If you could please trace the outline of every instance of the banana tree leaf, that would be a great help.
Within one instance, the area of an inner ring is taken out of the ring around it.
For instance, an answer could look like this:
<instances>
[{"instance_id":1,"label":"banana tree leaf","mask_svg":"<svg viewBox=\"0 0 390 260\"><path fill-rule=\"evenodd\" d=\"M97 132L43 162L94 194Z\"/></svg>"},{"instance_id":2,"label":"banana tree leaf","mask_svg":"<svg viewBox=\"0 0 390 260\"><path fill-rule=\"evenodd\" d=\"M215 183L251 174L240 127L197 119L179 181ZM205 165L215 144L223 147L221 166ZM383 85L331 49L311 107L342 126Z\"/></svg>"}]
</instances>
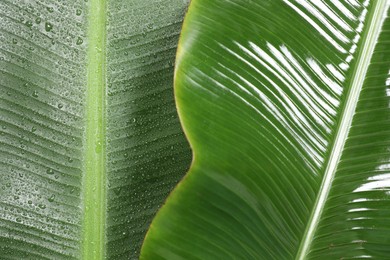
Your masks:
<instances>
[{"instance_id":1,"label":"banana tree leaf","mask_svg":"<svg viewBox=\"0 0 390 260\"><path fill-rule=\"evenodd\" d=\"M138 257L141 244L151 220L169 192L189 168L191 153L180 127L173 97L173 63L182 20L188 1L176 0L164 1L156 0L106 1L100 0L52 1L48 0L30 1L19 0L0 2L0 188L0 259L133 259Z\"/></svg>"},{"instance_id":2,"label":"banana tree leaf","mask_svg":"<svg viewBox=\"0 0 390 260\"><path fill-rule=\"evenodd\" d=\"M190 171L170 196L152 223L141 252L141 259L360 259L365 258L390 259L390 36L389 1L341 1L277 0L259 1L237 0L222 1L212 0L193 0L186 16L178 49L175 90L180 117L194 153L194 158Z\"/></svg>"}]
</instances>

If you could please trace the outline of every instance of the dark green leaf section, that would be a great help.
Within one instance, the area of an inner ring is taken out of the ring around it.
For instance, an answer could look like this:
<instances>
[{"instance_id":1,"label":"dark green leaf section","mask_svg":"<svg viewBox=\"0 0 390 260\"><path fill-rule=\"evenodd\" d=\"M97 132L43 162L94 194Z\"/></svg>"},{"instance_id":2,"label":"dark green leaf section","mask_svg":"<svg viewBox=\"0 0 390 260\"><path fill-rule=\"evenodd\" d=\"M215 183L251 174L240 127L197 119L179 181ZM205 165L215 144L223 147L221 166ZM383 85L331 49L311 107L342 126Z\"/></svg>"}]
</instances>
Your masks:
<instances>
[{"instance_id":1,"label":"dark green leaf section","mask_svg":"<svg viewBox=\"0 0 390 260\"><path fill-rule=\"evenodd\" d=\"M157 0L147 1L133 1L122 0L108 2L108 32L107 44L108 48L107 119L107 133L108 143L107 166L108 190L107 257L111 259L126 259L138 257L144 236L154 215L169 193L188 169L191 159L191 152L180 127L173 96L173 67L178 39L187 2L181 0L161 1Z\"/></svg>"},{"instance_id":2,"label":"dark green leaf section","mask_svg":"<svg viewBox=\"0 0 390 260\"><path fill-rule=\"evenodd\" d=\"M83 187L85 148L86 114L87 50L89 42L87 36L90 2L82 1L0 1L0 259L80 259L82 255L84 200ZM175 110L172 87L174 58L183 15L187 5L186 1L133 0L129 1L107 1L106 66L106 77L105 110L100 112L106 116L106 146L97 143L95 148L105 147L106 162L107 190L106 229L103 245L108 259L137 259L142 240L152 218L171 189L186 171L191 159L190 151L182 133Z\"/></svg>"},{"instance_id":3,"label":"dark green leaf section","mask_svg":"<svg viewBox=\"0 0 390 260\"><path fill-rule=\"evenodd\" d=\"M188 174L171 195L153 222L142 249L141 259L334 259L371 258L386 259L389 255L389 237L387 220L388 196L388 148L387 139L389 67L389 52L388 20L380 27L389 4L383 1L297 1L193 0L185 20L177 57L175 91L181 120L194 152L194 161ZM359 100L348 138L339 138L341 132L348 134L350 125L345 123L353 117L356 91ZM366 47L376 45L375 31L380 33L380 39L373 55ZM331 184L327 191L322 184L328 176ZM320 219L314 222L313 213L318 209ZM308 227L313 227L314 236L307 236ZM326 193L325 201L318 203L317 198ZM330 172L332 161L336 167ZM363 91L359 92L364 80Z\"/></svg>"}]
</instances>

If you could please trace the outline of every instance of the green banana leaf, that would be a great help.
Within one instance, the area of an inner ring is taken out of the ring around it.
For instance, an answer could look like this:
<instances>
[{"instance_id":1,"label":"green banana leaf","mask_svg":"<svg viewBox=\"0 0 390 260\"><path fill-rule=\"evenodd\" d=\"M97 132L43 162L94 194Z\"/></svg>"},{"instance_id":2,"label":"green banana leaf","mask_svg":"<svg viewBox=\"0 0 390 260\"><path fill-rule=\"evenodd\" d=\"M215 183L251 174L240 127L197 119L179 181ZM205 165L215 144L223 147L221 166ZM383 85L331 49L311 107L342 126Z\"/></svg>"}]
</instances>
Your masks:
<instances>
[{"instance_id":1,"label":"green banana leaf","mask_svg":"<svg viewBox=\"0 0 390 260\"><path fill-rule=\"evenodd\" d=\"M152 218L170 191L187 171L191 160L191 153L177 117L173 95L173 64L182 21L188 2L181 0L117 0L113 1L95 0L54 1L48 0L27 1L19 0L2 0L0 7L0 259L134 259L138 257L142 241Z\"/></svg>"},{"instance_id":2,"label":"green banana leaf","mask_svg":"<svg viewBox=\"0 0 390 260\"><path fill-rule=\"evenodd\" d=\"M194 158L190 171L173 192L152 223L141 251L141 259L390 259L390 36L389 1L385 0L323 0L269 0L259 1L237 0L192 0L186 17L177 54L175 78L175 92L180 119L193 150Z\"/></svg>"}]
</instances>

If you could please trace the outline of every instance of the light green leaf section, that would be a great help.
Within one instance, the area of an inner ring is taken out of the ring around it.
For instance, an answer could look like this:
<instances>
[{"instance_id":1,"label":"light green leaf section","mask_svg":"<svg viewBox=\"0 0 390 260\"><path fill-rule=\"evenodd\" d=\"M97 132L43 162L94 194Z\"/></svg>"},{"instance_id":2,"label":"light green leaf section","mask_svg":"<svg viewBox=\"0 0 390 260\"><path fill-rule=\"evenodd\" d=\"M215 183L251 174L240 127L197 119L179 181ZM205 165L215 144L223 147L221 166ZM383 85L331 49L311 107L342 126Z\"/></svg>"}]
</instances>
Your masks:
<instances>
[{"instance_id":1,"label":"light green leaf section","mask_svg":"<svg viewBox=\"0 0 390 260\"><path fill-rule=\"evenodd\" d=\"M105 231L106 223L105 219L106 203L107 199L106 166L105 157L106 145L105 141L106 135L105 126L106 128L106 87L107 83L106 78L106 13L107 9L105 0L90 1L88 13L89 18L87 26L88 45L87 48L87 65L86 102L85 106L86 114L84 151L85 157L84 163L83 190L83 215L82 234L83 238L82 247L83 252L82 259L103 259L105 256L106 246Z\"/></svg>"},{"instance_id":2,"label":"light green leaf section","mask_svg":"<svg viewBox=\"0 0 390 260\"><path fill-rule=\"evenodd\" d=\"M166 1L152 0L110 1L106 0L76 1L0 1L0 228L0 259L137 259L142 241L152 219L170 191L187 170L191 159L190 149L181 131L173 98L173 64L182 21L188 2L179 0Z\"/></svg>"},{"instance_id":3,"label":"light green leaf section","mask_svg":"<svg viewBox=\"0 0 390 260\"><path fill-rule=\"evenodd\" d=\"M390 225L387 217L390 203L389 190L389 153L390 133L388 129L390 70L390 36L389 1L319 1L297 0L257 1L232 0L224 1L193 0L185 20L177 57L175 91L180 118L194 153L194 159L190 171L170 196L152 224L142 249L141 259L361 259L365 258L386 259L390 257Z\"/></svg>"}]
</instances>

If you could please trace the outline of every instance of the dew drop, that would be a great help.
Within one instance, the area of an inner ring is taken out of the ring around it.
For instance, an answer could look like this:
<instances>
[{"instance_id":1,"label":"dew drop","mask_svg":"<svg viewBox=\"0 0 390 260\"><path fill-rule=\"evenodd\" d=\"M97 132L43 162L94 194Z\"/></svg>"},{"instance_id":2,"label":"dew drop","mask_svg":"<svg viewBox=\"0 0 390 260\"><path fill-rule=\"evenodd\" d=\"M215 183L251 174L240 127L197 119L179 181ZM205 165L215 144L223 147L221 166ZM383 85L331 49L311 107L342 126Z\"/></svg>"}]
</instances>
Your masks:
<instances>
[{"instance_id":1,"label":"dew drop","mask_svg":"<svg viewBox=\"0 0 390 260\"><path fill-rule=\"evenodd\" d=\"M46 173L50 175L54 174L54 170L50 168L46 170Z\"/></svg>"},{"instance_id":2,"label":"dew drop","mask_svg":"<svg viewBox=\"0 0 390 260\"><path fill-rule=\"evenodd\" d=\"M76 43L77 45L81 45L83 43L83 39L80 37L78 37Z\"/></svg>"},{"instance_id":3,"label":"dew drop","mask_svg":"<svg viewBox=\"0 0 390 260\"><path fill-rule=\"evenodd\" d=\"M79 9L76 10L76 15L79 16L82 14L82 11Z\"/></svg>"},{"instance_id":4,"label":"dew drop","mask_svg":"<svg viewBox=\"0 0 390 260\"><path fill-rule=\"evenodd\" d=\"M41 23L41 18L39 17L38 16L35 20L36 23L39 24Z\"/></svg>"},{"instance_id":5,"label":"dew drop","mask_svg":"<svg viewBox=\"0 0 390 260\"><path fill-rule=\"evenodd\" d=\"M98 141L95 146L95 151L96 153L100 153L102 149L102 145L100 141Z\"/></svg>"},{"instance_id":6,"label":"dew drop","mask_svg":"<svg viewBox=\"0 0 390 260\"><path fill-rule=\"evenodd\" d=\"M54 202L55 199L55 195L51 195L48 199L49 202Z\"/></svg>"},{"instance_id":7,"label":"dew drop","mask_svg":"<svg viewBox=\"0 0 390 260\"><path fill-rule=\"evenodd\" d=\"M31 28L33 24L32 21L28 21L24 24L27 24L25 25Z\"/></svg>"},{"instance_id":8,"label":"dew drop","mask_svg":"<svg viewBox=\"0 0 390 260\"><path fill-rule=\"evenodd\" d=\"M38 92L36 91L35 90L32 94L33 97L36 98L38 97Z\"/></svg>"},{"instance_id":9,"label":"dew drop","mask_svg":"<svg viewBox=\"0 0 390 260\"><path fill-rule=\"evenodd\" d=\"M49 32L53 29L53 25L51 23L47 22L45 24L45 29L48 33Z\"/></svg>"}]
</instances>

